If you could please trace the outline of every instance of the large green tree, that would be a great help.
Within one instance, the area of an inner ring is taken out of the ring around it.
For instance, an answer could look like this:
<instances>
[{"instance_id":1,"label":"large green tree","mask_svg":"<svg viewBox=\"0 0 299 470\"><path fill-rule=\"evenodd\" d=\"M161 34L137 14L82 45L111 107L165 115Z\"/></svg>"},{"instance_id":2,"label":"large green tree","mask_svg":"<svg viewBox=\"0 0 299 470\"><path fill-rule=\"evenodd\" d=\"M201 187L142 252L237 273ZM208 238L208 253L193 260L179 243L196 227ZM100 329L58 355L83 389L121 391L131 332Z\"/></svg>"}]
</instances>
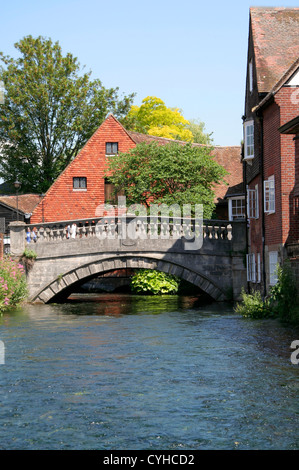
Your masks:
<instances>
[{"instance_id":1,"label":"large green tree","mask_svg":"<svg viewBox=\"0 0 299 470\"><path fill-rule=\"evenodd\" d=\"M77 59L70 53L63 55L59 43L46 38L27 36L15 44L19 57L15 59L0 53L0 58L3 65L0 69L0 79L4 84L5 90L4 103L0 104L0 146L1 150L0 175L5 181L12 183L17 179L21 181L23 191L40 192L46 191L59 174L78 152L110 112L120 119L127 114L132 105L134 94L120 97L118 88L106 89L99 79L91 80L91 72L84 73Z\"/></svg>"},{"instance_id":2,"label":"large green tree","mask_svg":"<svg viewBox=\"0 0 299 470\"><path fill-rule=\"evenodd\" d=\"M184 145L175 142L161 146L156 143L146 144L139 144L128 152L117 155L110 160L107 175L110 181L115 187L115 192L122 192L126 197L127 206L134 204L141 204L148 207L153 203L170 205L177 204L182 208L184 204L203 204L203 214L205 218L210 218L215 207L214 200L214 186L222 182L227 173L225 169L215 161L211 153L212 148L208 146L199 146L188 143Z\"/></svg>"}]
</instances>

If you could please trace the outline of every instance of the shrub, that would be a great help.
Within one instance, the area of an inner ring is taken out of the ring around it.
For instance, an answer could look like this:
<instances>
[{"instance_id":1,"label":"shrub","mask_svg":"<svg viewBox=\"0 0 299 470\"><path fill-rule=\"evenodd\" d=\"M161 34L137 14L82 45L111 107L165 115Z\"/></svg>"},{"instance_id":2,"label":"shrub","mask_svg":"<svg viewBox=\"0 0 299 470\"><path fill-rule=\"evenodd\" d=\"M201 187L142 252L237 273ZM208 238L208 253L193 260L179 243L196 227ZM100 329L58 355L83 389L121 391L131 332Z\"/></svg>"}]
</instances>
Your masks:
<instances>
[{"instance_id":1,"label":"shrub","mask_svg":"<svg viewBox=\"0 0 299 470\"><path fill-rule=\"evenodd\" d=\"M19 263L13 260L9 257L6 257L0 260L0 312L2 312L10 307L19 305L27 296L27 290L26 279L24 271L24 267Z\"/></svg>"},{"instance_id":2,"label":"shrub","mask_svg":"<svg viewBox=\"0 0 299 470\"><path fill-rule=\"evenodd\" d=\"M26 248L23 253L20 259L20 261L25 267L27 271L28 273L33 266L33 265L37 257L36 251Z\"/></svg>"},{"instance_id":3,"label":"shrub","mask_svg":"<svg viewBox=\"0 0 299 470\"><path fill-rule=\"evenodd\" d=\"M161 294L176 294L178 290L179 286L179 279L175 276L163 273L158 271L147 269L142 269L133 275L131 281L131 285L132 291L137 293L152 294L156 295Z\"/></svg>"},{"instance_id":4,"label":"shrub","mask_svg":"<svg viewBox=\"0 0 299 470\"><path fill-rule=\"evenodd\" d=\"M286 260L283 267L277 267L277 275L278 281L272 288L270 294L270 302L271 308L282 321L289 323L299 323L299 310L297 306L298 304L298 295L296 283L289 260Z\"/></svg>"},{"instance_id":5,"label":"shrub","mask_svg":"<svg viewBox=\"0 0 299 470\"><path fill-rule=\"evenodd\" d=\"M242 303L237 304L235 311L245 317L256 318L264 318L275 317L280 319L281 321L299 326L299 318L298 295L295 278L293 274L289 260L286 260L283 266L277 268L277 283L270 289L269 297L263 300L260 291L255 291L250 294L246 294L244 290L242 290Z\"/></svg>"},{"instance_id":6,"label":"shrub","mask_svg":"<svg viewBox=\"0 0 299 470\"><path fill-rule=\"evenodd\" d=\"M264 318L273 316L268 301L263 301L260 291L255 291L251 294L247 294L243 288L241 294L242 299L242 303L238 303L235 308L235 312L240 314L245 317L250 318Z\"/></svg>"}]
</instances>

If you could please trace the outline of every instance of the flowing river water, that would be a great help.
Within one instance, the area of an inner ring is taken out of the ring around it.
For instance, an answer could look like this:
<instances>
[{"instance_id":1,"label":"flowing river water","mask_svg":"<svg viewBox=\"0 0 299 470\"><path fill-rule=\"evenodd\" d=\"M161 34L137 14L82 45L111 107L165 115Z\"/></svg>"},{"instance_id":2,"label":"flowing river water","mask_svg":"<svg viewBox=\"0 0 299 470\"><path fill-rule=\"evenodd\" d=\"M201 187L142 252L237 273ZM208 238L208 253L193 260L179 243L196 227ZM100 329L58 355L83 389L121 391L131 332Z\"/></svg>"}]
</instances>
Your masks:
<instances>
[{"instance_id":1,"label":"flowing river water","mask_svg":"<svg viewBox=\"0 0 299 470\"><path fill-rule=\"evenodd\" d=\"M234 313L230 304L214 304L198 305L193 297L146 297L118 294L74 296L71 302L53 305L28 305L0 317L0 340L5 347L3 360L0 366L0 449L100 450L115 449L123 450L156 449L180 450L187 449L246 449L250 450L271 449L299 449L298 418L299 365L292 364L290 344L299 337L299 332L271 320L255 320L245 319Z\"/></svg>"}]
</instances>

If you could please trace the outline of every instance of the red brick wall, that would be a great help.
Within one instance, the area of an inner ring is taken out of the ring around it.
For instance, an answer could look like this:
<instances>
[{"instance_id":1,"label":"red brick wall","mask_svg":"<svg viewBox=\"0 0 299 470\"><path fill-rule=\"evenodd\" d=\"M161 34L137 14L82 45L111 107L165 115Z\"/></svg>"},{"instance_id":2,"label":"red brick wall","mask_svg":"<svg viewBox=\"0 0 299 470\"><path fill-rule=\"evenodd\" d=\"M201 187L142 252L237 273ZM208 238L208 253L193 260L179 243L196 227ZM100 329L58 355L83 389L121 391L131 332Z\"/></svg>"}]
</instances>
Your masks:
<instances>
[{"instance_id":1,"label":"red brick wall","mask_svg":"<svg viewBox=\"0 0 299 470\"><path fill-rule=\"evenodd\" d=\"M298 105L292 102L291 95L295 89L283 86L275 96L275 101L264 110L263 118L264 126L264 180L274 174L275 180L275 213L271 214L265 214L265 241L266 245L283 244L290 240L294 236L293 231L293 192L295 180L295 149L293 135L288 135L280 134L278 128L298 115Z\"/></svg>"},{"instance_id":2,"label":"red brick wall","mask_svg":"<svg viewBox=\"0 0 299 470\"><path fill-rule=\"evenodd\" d=\"M278 131L280 124L280 108L275 102L265 109L263 116L263 135L264 147L263 152L264 178L265 180L274 174L275 182L275 213L272 214L264 213L265 223L265 244L269 245L282 243L281 198L281 164L280 157L281 153L280 146L280 134Z\"/></svg>"},{"instance_id":3,"label":"red brick wall","mask_svg":"<svg viewBox=\"0 0 299 470\"><path fill-rule=\"evenodd\" d=\"M294 189L291 195L291 214L290 231L289 242L299 242L299 134L295 140L295 180Z\"/></svg>"},{"instance_id":4,"label":"red brick wall","mask_svg":"<svg viewBox=\"0 0 299 470\"><path fill-rule=\"evenodd\" d=\"M293 137L293 135L281 134L281 205L282 227L282 242L285 243L292 240L295 234L293 199L293 194L295 182L295 143ZM277 94L275 98L280 107L280 126L294 118L298 115L298 103L292 97L295 88L287 87L283 87Z\"/></svg>"},{"instance_id":5,"label":"red brick wall","mask_svg":"<svg viewBox=\"0 0 299 470\"><path fill-rule=\"evenodd\" d=\"M104 177L106 161L105 152L105 142L118 142L119 152L125 152L136 145L113 116L109 116L94 134L75 158L62 173L47 192L42 202L37 206L32 215L31 219L31 223L37 223L64 220L87 218L91 218L95 216L97 206L104 203ZM87 191L73 191L73 177L87 177Z\"/></svg>"}]
</instances>

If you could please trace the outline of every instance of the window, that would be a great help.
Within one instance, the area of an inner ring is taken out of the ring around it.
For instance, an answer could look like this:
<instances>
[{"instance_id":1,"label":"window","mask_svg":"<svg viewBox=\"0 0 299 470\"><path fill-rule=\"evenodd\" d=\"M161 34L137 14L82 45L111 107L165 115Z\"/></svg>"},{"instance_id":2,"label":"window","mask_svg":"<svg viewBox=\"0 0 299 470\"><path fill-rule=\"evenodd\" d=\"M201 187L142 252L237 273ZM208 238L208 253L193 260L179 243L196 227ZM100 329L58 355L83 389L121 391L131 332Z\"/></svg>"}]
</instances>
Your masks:
<instances>
[{"instance_id":1,"label":"window","mask_svg":"<svg viewBox=\"0 0 299 470\"><path fill-rule=\"evenodd\" d=\"M116 205L118 202L118 196L123 196L125 192L121 191L117 192L117 194L114 193L115 189L115 185L109 182L109 181L106 177L105 179L105 189L104 187L105 193L105 203L110 203L108 204Z\"/></svg>"},{"instance_id":2,"label":"window","mask_svg":"<svg viewBox=\"0 0 299 470\"><path fill-rule=\"evenodd\" d=\"M258 197L258 184L257 186L256 184L255 189L247 189L247 204L248 218L253 218L257 219L259 216Z\"/></svg>"},{"instance_id":3,"label":"window","mask_svg":"<svg viewBox=\"0 0 299 470\"><path fill-rule=\"evenodd\" d=\"M253 88L253 67L252 58L249 63L249 91L252 92Z\"/></svg>"},{"instance_id":4,"label":"window","mask_svg":"<svg viewBox=\"0 0 299 470\"><path fill-rule=\"evenodd\" d=\"M261 262L260 255L258 252L257 257L257 277L256 282L259 283L261 282Z\"/></svg>"},{"instance_id":5,"label":"window","mask_svg":"<svg viewBox=\"0 0 299 470\"><path fill-rule=\"evenodd\" d=\"M244 219L245 217L245 199L244 197L236 198L230 198L229 201L229 220L235 220Z\"/></svg>"},{"instance_id":6,"label":"window","mask_svg":"<svg viewBox=\"0 0 299 470\"><path fill-rule=\"evenodd\" d=\"M253 120L244 123L244 158L246 159L250 159L254 158L254 124Z\"/></svg>"},{"instance_id":7,"label":"window","mask_svg":"<svg viewBox=\"0 0 299 470\"><path fill-rule=\"evenodd\" d=\"M74 177L73 180L73 189L76 190L86 190L87 188L87 178L85 177Z\"/></svg>"},{"instance_id":8,"label":"window","mask_svg":"<svg viewBox=\"0 0 299 470\"><path fill-rule=\"evenodd\" d=\"M256 271L255 254L248 254L246 255L247 263L247 281L252 282L256 282Z\"/></svg>"},{"instance_id":9,"label":"window","mask_svg":"<svg viewBox=\"0 0 299 470\"><path fill-rule=\"evenodd\" d=\"M274 176L270 176L267 181L266 179L264 182L264 211L267 213L271 213L275 212L275 183Z\"/></svg>"},{"instance_id":10,"label":"window","mask_svg":"<svg viewBox=\"0 0 299 470\"><path fill-rule=\"evenodd\" d=\"M270 285L275 285L277 282L277 271L278 257L278 253L274 251L273 252L269 252L269 271L270 281Z\"/></svg>"},{"instance_id":11,"label":"window","mask_svg":"<svg viewBox=\"0 0 299 470\"><path fill-rule=\"evenodd\" d=\"M118 152L118 142L106 142L106 155L116 155Z\"/></svg>"}]
</instances>

